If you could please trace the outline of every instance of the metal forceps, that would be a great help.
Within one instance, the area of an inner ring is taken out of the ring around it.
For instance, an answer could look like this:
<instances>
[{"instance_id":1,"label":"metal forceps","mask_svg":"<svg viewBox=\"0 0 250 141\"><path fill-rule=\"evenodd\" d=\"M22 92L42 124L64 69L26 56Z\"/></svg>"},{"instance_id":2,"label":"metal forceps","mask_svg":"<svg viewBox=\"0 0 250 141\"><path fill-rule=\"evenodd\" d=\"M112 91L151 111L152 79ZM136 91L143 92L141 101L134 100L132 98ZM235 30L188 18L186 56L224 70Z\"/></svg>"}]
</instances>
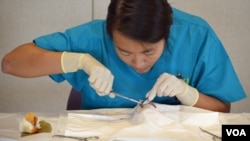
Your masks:
<instances>
[{"instance_id":1,"label":"metal forceps","mask_svg":"<svg viewBox=\"0 0 250 141\"><path fill-rule=\"evenodd\" d=\"M66 138L74 139L80 141L88 141L93 140L97 140L100 138L98 136L94 136L84 137L76 137L72 136L60 135L55 135L52 137Z\"/></svg>"},{"instance_id":2,"label":"metal forceps","mask_svg":"<svg viewBox=\"0 0 250 141\"><path fill-rule=\"evenodd\" d=\"M221 137L214 134L205 130L200 127L199 127L201 131L208 134L212 136L213 141L221 140L222 138Z\"/></svg>"}]
</instances>

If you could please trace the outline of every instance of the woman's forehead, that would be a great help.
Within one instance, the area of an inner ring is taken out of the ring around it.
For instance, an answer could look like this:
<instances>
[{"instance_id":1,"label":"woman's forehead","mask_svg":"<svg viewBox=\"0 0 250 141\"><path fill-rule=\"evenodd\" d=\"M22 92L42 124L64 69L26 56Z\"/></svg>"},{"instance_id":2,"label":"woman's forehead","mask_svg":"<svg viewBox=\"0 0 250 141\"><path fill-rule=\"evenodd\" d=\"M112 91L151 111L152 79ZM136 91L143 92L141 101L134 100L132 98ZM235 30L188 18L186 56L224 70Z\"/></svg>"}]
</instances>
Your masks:
<instances>
[{"instance_id":1,"label":"woman's forehead","mask_svg":"<svg viewBox=\"0 0 250 141\"><path fill-rule=\"evenodd\" d=\"M113 32L113 36L115 45L119 50L129 52L143 52L143 51L152 49L156 47L157 45L157 43L145 43L140 41L134 40L125 36L118 32Z\"/></svg>"}]
</instances>

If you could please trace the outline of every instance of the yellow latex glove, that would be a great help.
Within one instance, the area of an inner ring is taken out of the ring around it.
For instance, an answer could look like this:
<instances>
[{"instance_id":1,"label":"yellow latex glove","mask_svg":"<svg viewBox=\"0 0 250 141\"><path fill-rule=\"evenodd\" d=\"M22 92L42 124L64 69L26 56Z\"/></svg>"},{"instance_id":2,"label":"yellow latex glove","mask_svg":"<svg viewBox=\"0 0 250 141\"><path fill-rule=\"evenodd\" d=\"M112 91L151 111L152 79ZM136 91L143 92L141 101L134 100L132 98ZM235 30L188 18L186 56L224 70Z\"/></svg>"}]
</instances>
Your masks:
<instances>
[{"instance_id":1,"label":"yellow latex glove","mask_svg":"<svg viewBox=\"0 0 250 141\"><path fill-rule=\"evenodd\" d=\"M65 73L78 71L76 70L82 70L86 72L89 76L88 82L89 81L91 86L95 89L99 96L101 96L108 95L110 92L112 88L114 76L111 73L106 67L90 55L85 53L77 53L67 52L63 52L61 58L61 65L64 72Z\"/></svg>"},{"instance_id":2,"label":"yellow latex glove","mask_svg":"<svg viewBox=\"0 0 250 141\"><path fill-rule=\"evenodd\" d=\"M184 105L193 106L197 101L199 97L199 95L198 91L194 88L185 83L183 80L179 79L173 75L167 73L163 73L157 80L155 84L151 90L147 93L146 97L148 97L148 100L151 101L157 96L161 97L163 96L167 96L171 97L176 96L180 102Z\"/></svg>"}]
</instances>

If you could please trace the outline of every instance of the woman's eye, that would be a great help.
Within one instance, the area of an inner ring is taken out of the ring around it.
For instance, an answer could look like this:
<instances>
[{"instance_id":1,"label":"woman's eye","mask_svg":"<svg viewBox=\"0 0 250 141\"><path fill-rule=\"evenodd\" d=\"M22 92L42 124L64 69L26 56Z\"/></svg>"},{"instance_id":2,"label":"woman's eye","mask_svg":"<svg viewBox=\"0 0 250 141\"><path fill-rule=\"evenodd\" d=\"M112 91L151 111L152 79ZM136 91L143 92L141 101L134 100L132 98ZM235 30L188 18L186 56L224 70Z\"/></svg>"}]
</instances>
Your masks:
<instances>
[{"instance_id":1,"label":"woman's eye","mask_svg":"<svg viewBox=\"0 0 250 141\"><path fill-rule=\"evenodd\" d=\"M132 53L121 51L121 54L125 56L128 56Z\"/></svg>"},{"instance_id":2,"label":"woman's eye","mask_svg":"<svg viewBox=\"0 0 250 141\"><path fill-rule=\"evenodd\" d=\"M150 56L148 55L153 55L155 53L151 50L149 51L144 52L145 55Z\"/></svg>"}]
</instances>

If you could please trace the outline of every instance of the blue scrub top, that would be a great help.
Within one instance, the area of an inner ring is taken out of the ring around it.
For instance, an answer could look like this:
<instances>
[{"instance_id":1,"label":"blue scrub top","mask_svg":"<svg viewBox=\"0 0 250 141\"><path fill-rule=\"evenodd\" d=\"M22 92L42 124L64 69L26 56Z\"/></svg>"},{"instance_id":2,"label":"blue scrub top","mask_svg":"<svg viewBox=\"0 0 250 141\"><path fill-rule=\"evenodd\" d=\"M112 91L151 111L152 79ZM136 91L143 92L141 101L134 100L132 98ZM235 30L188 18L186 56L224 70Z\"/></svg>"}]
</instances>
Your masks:
<instances>
[{"instance_id":1,"label":"blue scrub top","mask_svg":"<svg viewBox=\"0 0 250 141\"><path fill-rule=\"evenodd\" d=\"M114 44L107 32L105 20L94 20L90 22L68 29L64 32L58 32L36 38L34 41L39 47L49 50L61 52L66 51L71 52L88 53L94 57L107 67L111 71L114 76L113 90L116 92L134 99L141 100L145 99L145 95L153 86L157 79L162 73L166 72L174 75L181 74L184 79L187 80L188 84L194 87L200 92L218 99L225 102L234 102L242 99L246 97L245 93L233 67L229 57L224 48L221 42L215 33L207 23L201 18L181 11L173 8L173 25L171 26L169 38L164 50L161 56L149 72L142 74L138 73L120 59L116 54ZM80 70L72 73L50 75L51 78L57 82L61 82L66 80L76 89L82 92L82 109L109 108L124 108L137 106L135 103L116 97L112 99L107 96L99 97L90 86L88 80L88 76L84 71ZM181 104L176 97L157 97L153 100L158 103L169 104Z\"/></svg>"}]
</instances>

